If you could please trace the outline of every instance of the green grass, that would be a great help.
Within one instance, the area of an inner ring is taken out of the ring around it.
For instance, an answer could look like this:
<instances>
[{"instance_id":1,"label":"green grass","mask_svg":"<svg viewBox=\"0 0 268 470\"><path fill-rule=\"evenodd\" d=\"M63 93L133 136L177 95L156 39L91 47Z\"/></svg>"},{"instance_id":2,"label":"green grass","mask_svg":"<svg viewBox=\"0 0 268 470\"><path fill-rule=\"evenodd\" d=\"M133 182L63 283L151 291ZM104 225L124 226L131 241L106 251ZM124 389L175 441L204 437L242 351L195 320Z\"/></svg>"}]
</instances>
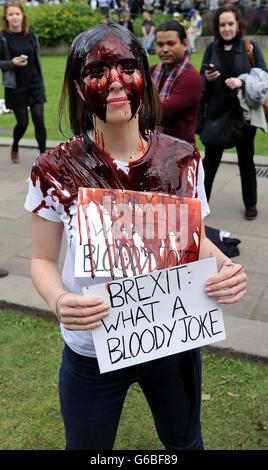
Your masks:
<instances>
[{"instance_id":1,"label":"green grass","mask_svg":"<svg viewBox=\"0 0 268 470\"><path fill-rule=\"evenodd\" d=\"M58 326L53 323L42 319L1 310L0 315L1 330L0 335L1 365L0 374L0 449L6 450L23 449L33 450L62 449L64 445L64 435L62 422L59 412L57 385L62 346L63 346ZM267 449L268 407L268 369L266 365L252 363L205 353L203 357L203 390L202 415L203 431L206 449ZM154 450L163 448L154 431L153 421L143 395L138 386L134 385L129 391L121 419L115 449L141 449Z\"/></svg>"},{"instance_id":2,"label":"green grass","mask_svg":"<svg viewBox=\"0 0 268 470\"><path fill-rule=\"evenodd\" d=\"M46 88L47 100L45 107L45 119L48 139L60 141L66 140L61 134L58 129L57 119L58 105L63 79L66 57L62 56L44 56L42 59L42 63ZM12 132L15 122L14 114L7 114L3 115L0 115L0 124L1 136L12 136ZM257 130L257 135L255 141L255 153L258 155L268 155L268 139L266 134L259 130ZM191 56L191 60L194 66L199 70L202 58L202 53L196 53ZM31 122L25 134L24 138L34 138L34 130ZM67 125L64 126L64 133L67 137L71 137L72 134ZM157 63L159 60L157 56L150 56L150 64ZM197 136L197 143L199 148L203 150L203 146ZM268 51L264 52L267 65L268 63ZM0 87L0 98L3 97L3 87ZM5 133L4 129L11 129Z\"/></svg>"},{"instance_id":3,"label":"green grass","mask_svg":"<svg viewBox=\"0 0 268 470\"><path fill-rule=\"evenodd\" d=\"M65 66L66 60L66 56L44 56L42 59L42 65L44 76L46 90L47 102L45 105L45 122L47 130L47 137L48 139L60 141L65 140L59 131L57 122L58 104L62 86ZM13 129L15 122L14 114L5 114L0 116L0 128ZM24 136L26 138L34 138L34 130L31 120L29 126ZM1 132L1 136L11 136L13 132ZM66 125L65 131L68 138L72 135L71 131L68 131ZM0 87L0 97L3 97L3 87Z\"/></svg>"}]
</instances>

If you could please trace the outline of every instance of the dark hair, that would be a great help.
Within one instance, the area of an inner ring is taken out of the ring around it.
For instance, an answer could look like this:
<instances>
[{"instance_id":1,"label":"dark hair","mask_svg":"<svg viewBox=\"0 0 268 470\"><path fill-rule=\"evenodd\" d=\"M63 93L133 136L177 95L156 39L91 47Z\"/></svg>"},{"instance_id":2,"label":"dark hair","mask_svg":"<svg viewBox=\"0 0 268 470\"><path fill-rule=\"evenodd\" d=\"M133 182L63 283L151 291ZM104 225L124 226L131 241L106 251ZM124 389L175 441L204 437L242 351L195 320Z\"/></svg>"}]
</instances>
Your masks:
<instances>
[{"instance_id":1,"label":"dark hair","mask_svg":"<svg viewBox=\"0 0 268 470\"><path fill-rule=\"evenodd\" d=\"M174 20L170 20L168 21L163 23L157 28L156 33L157 34L158 32L175 31L178 33L178 36L181 42L185 41L187 39L187 35L185 29L181 24Z\"/></svg>"},{"instance_id":2,"label":"dark hair","mask_svg":"<svg viewBox=\"0 0 268 470\"><path fill-rule=\"evenodd\" d=\"M9 26L8 22L6 18L7 11L9 7L16 7L20 9L23 15L22 26L22 31L25 35L29 30L29 21L27 16L22 5L18 2L9 2L4 4L3 15L0 24L0 29L5 31L9 31Z\"/></svg>"},{"instance_id":3,"label":"dark hair","mask_svg":"<svg viewBox=\"0 0 268 470\"><path fill-rule=\"evenodd\" d=\"M143 104L139 113L139 129L144 138L149 130L154 130L160 119L160 102L158 94L151 79L149 64L146 53L141 44L128 29L120 25L112 23L108 25L99 25L92 29L81 33L75 38L70 48L66 65L63 85L59 105L59 128L62 133L61 125L65 104L68 96L69 118L70 126L74 134L84 133L88 130L93 129L93 117L91 111L79 95L75 86L75 81L80 84L80 74L88 53L96 42L112 34L121 39L124 44L131 45L131 49L140 57L142 71L145 79L145 88Z\"/></svg>"},{"instance_id":4,"label":"dark hair","mask_svg":"<svg viewBox=\"0 0 268 470\"><path fill-rule=\"evenodd\" d=\"M244 19L242 14L241 11L234 6L232 5L226 5L221 7L214 13L213 22L214 38L220 40L221 36L219 32L219 18L221 14L230 12L233 13L238 23L239 27L237 34L240 38L241 37L243 36L245 27L244 23Z\"/></svg>"}]
</instances>

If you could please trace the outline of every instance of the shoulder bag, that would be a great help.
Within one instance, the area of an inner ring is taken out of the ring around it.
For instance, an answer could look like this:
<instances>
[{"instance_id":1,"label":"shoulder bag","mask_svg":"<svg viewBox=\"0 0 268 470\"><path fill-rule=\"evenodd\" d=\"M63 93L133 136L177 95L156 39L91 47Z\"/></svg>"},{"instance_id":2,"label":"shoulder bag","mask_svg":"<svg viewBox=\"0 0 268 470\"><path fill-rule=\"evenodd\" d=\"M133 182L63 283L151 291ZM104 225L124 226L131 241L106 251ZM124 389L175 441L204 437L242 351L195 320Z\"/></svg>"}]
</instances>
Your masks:
<instances>
[{"instance_id":1,"label":"shoulder bag","mask_svg":"<svg viewBox=\"0 0 268 470\"><path fill-rule=\"evenodd\" d=\"M214 146L221 147L225 149L231 148L237 145L241 139L243 134L243 130L244 124L242 114L239 107L234 107L213 118L209 118L207 117L204 121L200 136L202 143L206 146Z\"/></svg>"}]
</instances>

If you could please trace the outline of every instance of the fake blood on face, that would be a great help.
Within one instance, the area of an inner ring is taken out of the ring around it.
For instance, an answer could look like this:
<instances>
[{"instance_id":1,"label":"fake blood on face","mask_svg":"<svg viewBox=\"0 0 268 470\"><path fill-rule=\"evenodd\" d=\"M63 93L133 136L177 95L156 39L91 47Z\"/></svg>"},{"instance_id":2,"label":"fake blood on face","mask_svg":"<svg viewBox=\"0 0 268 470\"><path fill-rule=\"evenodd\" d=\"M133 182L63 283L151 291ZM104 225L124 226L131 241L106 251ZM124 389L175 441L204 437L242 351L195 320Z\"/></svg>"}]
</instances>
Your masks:
<instances>
[{"instance_id":1,"label":"fake blood on face","mask_svg":"<svg viewBox=\"0 0 268 470\"><path fill-rule=\"evenodd\" d=\"M144 78L138 55L135 48L131 43L124 43L120 38L108 36L94 44L88 54L84 65L81 71L80 83L84 98L92 113L97 115L101 120L106 121L107 105L107 99L110 94L110 88L115 81L120 84L122 91L122 98L125 98L130 103L131 111L131 118L135 115L144 97Z\"/></svg>"}]
</instances>

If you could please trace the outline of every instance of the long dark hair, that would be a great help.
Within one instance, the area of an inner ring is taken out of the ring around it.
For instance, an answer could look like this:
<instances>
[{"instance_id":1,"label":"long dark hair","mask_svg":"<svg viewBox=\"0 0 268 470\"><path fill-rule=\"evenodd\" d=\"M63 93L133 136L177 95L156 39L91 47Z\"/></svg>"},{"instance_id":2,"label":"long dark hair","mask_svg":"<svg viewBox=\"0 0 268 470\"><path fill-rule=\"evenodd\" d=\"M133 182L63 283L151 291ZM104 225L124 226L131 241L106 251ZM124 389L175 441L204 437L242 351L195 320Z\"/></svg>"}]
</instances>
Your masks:
<instances>
[{"instance_id":1,"label":"long dark hair","mask_svg":"<svg viewBox=\"0 0 268 470\"><path fill-rule=\"evenodd\" d=\"M156 90L151 79L149 65L146 53L141 44L129 30L117 24L102 24L90 30L80 33L74 40L70 48L66 65L63 85L59 105L59 109L58 118L60 131L62 132L61 124L67 97L68 99L68 106L70 126L74 134L84 133L88 130L93 129L93 117L91 111L78 93L75 87L75 82L80 83L80 74L88 53L96 42L108 36L114 35L122 40L123 43L131 46L140 59L142 71L145 79L145 88L143 104L139 113L139 128L142 136L145 137L149 130L154 130L160 119L160 101Z\"/></svg>"},{"instance_id":2,"label":"long dark hair","mask_svg":"<svg viewBox=\"0 0 268 470\"><path fill-rule=\"evenodd\" d=\"M20 9L22 13L23 17L22 26L22 31L25 35L29 30L29 21L27 16L22 5L18 2L9 2L4 5L3 14L3 16L0 23L0 30L7 31L9 30L9 26L8 22L6 18L7 11L9 7L16 7Z\"/></svg>"},{"instance_id":3,"label":"long dark hair","mask_svg":"<svg viewBox=\"0 0 268 470\"><path fill-rule=\"evenodd\" d=\"M214 13L213 22L214 37L216 40L221 38L219 31L219 18L221 14L226 13L232 12L234 15L238 23L239 27L237 34L240 38L241 37L245 34L244 33L245 28L243 15L239 9L232 5L226 5L221 7Z\"/></svg>"}]
</instances>

